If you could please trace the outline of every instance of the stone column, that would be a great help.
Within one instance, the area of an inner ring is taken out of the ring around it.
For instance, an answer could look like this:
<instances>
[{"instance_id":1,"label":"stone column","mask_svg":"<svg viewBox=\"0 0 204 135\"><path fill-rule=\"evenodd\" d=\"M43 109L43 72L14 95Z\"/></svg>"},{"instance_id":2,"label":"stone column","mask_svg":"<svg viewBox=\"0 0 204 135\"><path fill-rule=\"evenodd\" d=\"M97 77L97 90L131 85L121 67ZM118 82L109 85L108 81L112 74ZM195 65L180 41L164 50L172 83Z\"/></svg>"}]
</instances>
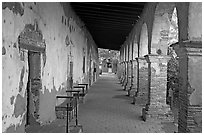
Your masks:
<instances>
[{"instance_id":1,"label":"stone column","mask_svg":"<svg viewBox=\"0 0 204 135\"><path fill-rule=\"evenodd\" d=\"M157 119L162 119L164 122L164 120L171 121L172 119L171 115L170 106L166 104L166 97L167 87L166 89L167 83L167 63L170 58L169 56L165 55L156 55L148 54L150 55L146 55L145 57L148 63L148 69L149 81L148 85L149 89L148 96L148 104L147 102L145 109L144 107L142 111L143 119L146 121Z\"/></svg>"},{"instance_id":2,"label":"stone column","mask_svg":"<svg viewBox=\"0 0 204 135\"><path fill-rule=\"evenodd\" d=\"M181 133L188 132L202 132L202 42L191 42L187 41L189 42L181 42L178 44L173 46L179 58L179 107L178 126L178 132L183 132Z\"/></svg>"},{"instance_id":3,"label":"stone column","mask_svg":"<svg viewBox=\"0 0 204 135\"><path fill-rule=\"evenodd\" d=\"M144 57L137 57L136 59L137 63L138 67L137 65L138 71L137 69L138 74L137 79L137 89L134 96L133 97L133 104L137 104L136 103L140 105L145 106L146 104L147 98L148 100L147 94L148 96L148 70L147 63Z\"/></svg>"}]
</instances>

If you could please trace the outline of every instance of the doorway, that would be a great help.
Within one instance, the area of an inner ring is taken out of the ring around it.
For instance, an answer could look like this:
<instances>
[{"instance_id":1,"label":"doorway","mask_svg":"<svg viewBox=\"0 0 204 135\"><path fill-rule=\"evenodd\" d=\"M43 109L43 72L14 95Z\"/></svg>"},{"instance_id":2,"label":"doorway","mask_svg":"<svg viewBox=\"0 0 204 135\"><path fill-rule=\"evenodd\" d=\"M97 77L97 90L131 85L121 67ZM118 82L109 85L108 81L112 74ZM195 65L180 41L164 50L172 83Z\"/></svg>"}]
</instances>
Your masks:
<instances>
[{"instance_id":1,"label":"doorway","mask_svg":"<svg viewBox=\"0 0 204 135\"><path fill-rule=\"evenodd\" d=\"M29 70L28 75L27 94L27 105L26 122L26 126L31 125L29 126L39 124L37 121L39 118L39 103L40 89L42 89L41 71L41 54L40 52L36 52L28 51L28 66Z\"/></svg>"}]
</instances>

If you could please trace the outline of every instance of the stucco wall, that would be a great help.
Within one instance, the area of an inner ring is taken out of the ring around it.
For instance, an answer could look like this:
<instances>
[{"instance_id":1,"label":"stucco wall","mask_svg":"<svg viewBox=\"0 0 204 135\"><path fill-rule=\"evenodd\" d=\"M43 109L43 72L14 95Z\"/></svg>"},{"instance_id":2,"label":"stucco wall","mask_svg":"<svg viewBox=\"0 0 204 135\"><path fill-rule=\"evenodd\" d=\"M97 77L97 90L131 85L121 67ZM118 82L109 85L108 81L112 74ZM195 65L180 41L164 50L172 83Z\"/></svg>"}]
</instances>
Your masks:
<instances>
[{"instance_id":1,"label":"stucco wall","mask_svg":"<svg viewBox=\"0 0 204 135\"><path fill-rule=\"evenodd\" d=\"M188 25L189 31L189 39L193 41L202 41L202 3L200 2L191 2L189 5L189 27Z\"/></svg>"},{"instance_id":2,"label":"stucco wall","mask_svg":"<svg viewBox=\"0 0 204 135\"><path fill-rule=\"evenodd\" d=\"M25 128L25 119L27 99L26 90L28 79L28 57L27 50L19 48L18 37L25 27L26 24L30 24L35 25L37 22L38 27L41 31L46 45L45 55L45 64L41 68L42 89L40 90L39 117L38 122L45 124L55 119L55 114L54 107L56 104L56 100L55 96L58 94L64 94L67 83L69 68L68 59L74 63L73 78L74 83L86 82L83 78L88 74L88 68L89 53L91 52L93 61L98 61L96 46L85 28L82 29L82 24L69 6L69 4L61 3L3 3L2 18L2 38L3 42L2 47L2 101L4 101L2 104L2 132L24 132ZM86 71L84 76L82 70L83 58L84 54L86 57ZM86 42L88 38L90 42ZM83 51L83 47L85 51L85 55ZM87 50L91 48L92 51ZM44 62L41 58L42 64Z\"/></svg>"}]
</instances>

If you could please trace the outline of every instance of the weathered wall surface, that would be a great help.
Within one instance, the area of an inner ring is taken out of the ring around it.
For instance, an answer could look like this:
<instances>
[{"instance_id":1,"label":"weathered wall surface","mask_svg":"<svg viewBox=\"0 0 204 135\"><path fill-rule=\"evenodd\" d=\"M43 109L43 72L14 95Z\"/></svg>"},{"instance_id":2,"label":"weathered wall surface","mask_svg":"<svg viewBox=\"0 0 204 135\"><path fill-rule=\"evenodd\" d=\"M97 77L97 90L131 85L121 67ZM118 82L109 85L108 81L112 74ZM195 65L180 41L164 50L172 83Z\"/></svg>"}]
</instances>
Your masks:
<instances>
[{"instance_id":1,"label":"weathered wall surface","mask_svg":"<svg viewBox=\"0 0 204 135\"><path fill-rule=\"evenodd\" d=\"M79 19L74 13L68 4L62 3L33 3L2 3L2 56L2 132L24 132L25 128L27 99L26 90L28 79L29 70L28 61L28 50L20 48L18 42L18 37L24 29L26 24L30 24L36 27L42 32L43 39L46 45L45 56L41 55L41 71L42 89L40 89L39 98L39 113L38 111L39 118L35 120L43 124L49 123L56 118L54 108L56 104L56 94L64 94L67 86L67 81L69 77L70 66L68 62L73 61L73 83L87 82L90 53L92 61L96 61L96 65L98 61L97 48L91 37L83 26ZM83 64L83 56L85 56L86 64L85 73L82 72Z\"/></svg>"},{"instance_id":2,"label":"weathered wall surface","mask_svg":"<svg viewBox=\"0 0 204 135\"><path fill-rule=\"evenodd\" d=\"M189 72L188 70L189 75L187 76L189 76L189 80L190 86L193 90L192 94L191 94L189 99L190 105L197 105L202 106L202 76L200 72L197 71L202 71L202 57L190 57L189 60Z\"/></svg>"},{"instance_id":3,"label":"weathered wall surface","mask_svg":"<svg viewBox=\"0 0 204 135\"><path fill-rule=\"evenodd\" d=\"M188 25L189 31L189 39L193 41L202 41L202 3L200 2L193 2L189 4L189 27Z\"/></svg>"}]
</instances>

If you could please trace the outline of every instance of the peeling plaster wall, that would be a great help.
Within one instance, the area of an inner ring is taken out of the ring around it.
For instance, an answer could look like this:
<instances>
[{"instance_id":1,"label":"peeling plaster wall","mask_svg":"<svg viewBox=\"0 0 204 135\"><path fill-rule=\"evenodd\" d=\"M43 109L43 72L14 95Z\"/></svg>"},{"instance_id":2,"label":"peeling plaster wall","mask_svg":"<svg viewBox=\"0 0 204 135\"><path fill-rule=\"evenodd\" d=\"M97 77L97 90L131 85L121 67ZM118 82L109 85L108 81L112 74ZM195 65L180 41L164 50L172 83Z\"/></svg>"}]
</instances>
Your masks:
<instances>
[{"instance_id":1,"label":"peeling plaster wall","mask_svg":"<svg viewBox=\"0 0 204 135\"><path fill-rule=\"evenodd\" d=\"M81 28L81 23L67 3L67 12L63 6L65 5L58 3L37 3L12 3L11 4L3 3L2 16L2 82L2 101L4 101L2 104L2 132L25 132L25 120L27 100L26 90L28 79L28 51L19 48L18 39L19 34L22 32L26 24L30 24L34 25L37 21L38 27L41 31L46 44L45 57L46 61L41 68L42 89L40 91L39 116L38 123L45 124L51 122L56 118L54 108L56 104L56 94L65 94L65 89L67 86L67 82L69 67L68 59L74 63L73 71L74 77L74 82L82 82L84 77L82 72L83 48L85 49L86 63L86 67L88 67L89 52L92 53L92 59L97 62L98 60L98 55L96 49L97 48L88 32ZM85 74L88 74L88 68L86 68ZM92 47L92 52L87 50ZM89 39L92 43L86 41Z\"/></svg>"}]
</instances>

